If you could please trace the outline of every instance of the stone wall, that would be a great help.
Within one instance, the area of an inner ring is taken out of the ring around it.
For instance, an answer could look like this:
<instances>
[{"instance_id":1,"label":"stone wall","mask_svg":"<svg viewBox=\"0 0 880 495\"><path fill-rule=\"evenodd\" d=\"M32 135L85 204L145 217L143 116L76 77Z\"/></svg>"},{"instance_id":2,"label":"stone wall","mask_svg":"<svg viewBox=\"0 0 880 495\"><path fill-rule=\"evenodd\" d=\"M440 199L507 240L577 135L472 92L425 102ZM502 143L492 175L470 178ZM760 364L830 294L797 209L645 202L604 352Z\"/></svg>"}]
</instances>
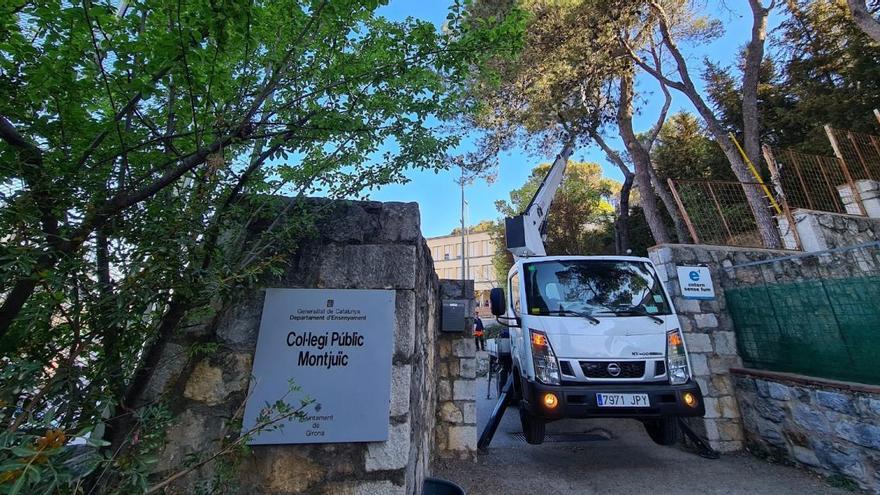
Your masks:
<instances>
[{"instance_id":1,"label":"stone wall","mask_svg":"<svg viewBox=\"0 0 880 495\"><path fill-rule=\"evenodd\" d=\"M657 268L659 276L669 291L678 312L691 360L692 372L706 397L706 414L703 420L691 420L692 426L707 438L713 447L721 451L734 451L742 448L744 439L740 410L729 369L743 367L738 353L735 328L727 307L724 290L745 285L788 282L823 277L846 277L876 272L880 267L880 249L863 249L790 259L783 262L748 265L752 263L803 254L791 251L718 246L669 244L656 246L648 251ZM715 286L716 300L688 300L681 296L676 267L680 265L690 266L704 265L709 268Z\"/></svg>"},{"instance_id":2,"label":"stone wall","mask_svg":"<svg viewBox=\"0 0 880 495\"><path fill-rule=\"evenodd\" d=\"M436 371L437 391L438 398L435 437L437 457L475 458L477 438L476 411L476 348L471 325L475 308L473 280L441 280L440 299L462 299L467 300L466 314L468 318L467 330L462 334L456 333L439 333L438 338Z\"/></svg>"},{"instance_id":3,"label":"stone wall","mask_svg":"<svg viewBox=\"0 0 880 495\"><path fill-rule=\"evenodd\" d=\"M732 369L745 431L745 441L750 450L760 455L797 464L826 476L839 475L853 480L864 488L880 494L880 387L823 380L797 375L752 370Z\"/></svg>"},{"instance_id":4,"label":"stone wall","mask_svg":"<svg viewBox=\"0 0 880 495\"><path fill-rule=\"evenodd\" d=\"M880 219L848 214L840 214L803 209L792 210L792 216L797 227L797 231L804 251L813 252L855 245L880 240ZM778 216L777 220L783 243L787 249L796 249L797 245L793 233L788 227L789 221L785 216Z\"/></svg>"},{"instance_id":5,"label":"stone wall","mask_svg":"<svg viewBox=\"0 0 880 495\"><path fill-rule=\"evenodd\" d=\"M423 478L429 473L434 441L436 398L434 375L439 317L439 286L428 250L420 231L418 206L414 203L338 202L314 201L321 211L315 237L291 253L289 267L282 276L264 282L265 287L359 289L394 289L396 311L388 441L370 443L256 446L234 467L231 478L239 483L243 492L261 494L420 494ZM157 480L180 468L189 456L215 452L224 436L237 436L238 428L227 421L239 414L247 392L263 301L262 290L247 291L205 323L180 329L173 342L167 346L142 401L165 400L175 416L166 436L167 443L156 469ZM170 493L191 493L200 484L211 488L221 470L213 462L176 482ZM191 358L194 343L217 343L217 351Z\"/></svg>"}]
</instances>

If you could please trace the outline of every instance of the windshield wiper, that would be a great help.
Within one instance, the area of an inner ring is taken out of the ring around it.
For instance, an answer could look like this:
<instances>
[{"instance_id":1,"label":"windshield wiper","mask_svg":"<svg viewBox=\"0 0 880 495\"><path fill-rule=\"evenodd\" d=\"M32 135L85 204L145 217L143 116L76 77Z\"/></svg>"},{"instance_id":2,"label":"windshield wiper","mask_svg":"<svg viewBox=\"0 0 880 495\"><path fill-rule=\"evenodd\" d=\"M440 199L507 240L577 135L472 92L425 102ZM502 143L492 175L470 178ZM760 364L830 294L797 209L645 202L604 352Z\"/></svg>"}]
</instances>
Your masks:
<instances>
[{"instance_id":1,"label":"windshield wiper","mask_svg":"<svg viewBox=\"0 0 880 495\"><path fill-rule=\"evenodd\" d=\"M594 324L599 324L600 320L591 315L590 314L576 311L560 309L561 310L549 310L545 313L550 314L571 315L584 318Z\"/></svg>"},{"instance_id":2,"label":"windshield wiper","mask_svg":"<svg viewBox=\"0 0 880 495\"><path fill-rule=\"evenodd\" d=\"M642 316L646 316L650 318L659 324L663 324L664 320L661 318L642 309L638 308L633 308L625 310L612 310L608 312L618 316L627 315Z\"/></svg>"}]
</instances>

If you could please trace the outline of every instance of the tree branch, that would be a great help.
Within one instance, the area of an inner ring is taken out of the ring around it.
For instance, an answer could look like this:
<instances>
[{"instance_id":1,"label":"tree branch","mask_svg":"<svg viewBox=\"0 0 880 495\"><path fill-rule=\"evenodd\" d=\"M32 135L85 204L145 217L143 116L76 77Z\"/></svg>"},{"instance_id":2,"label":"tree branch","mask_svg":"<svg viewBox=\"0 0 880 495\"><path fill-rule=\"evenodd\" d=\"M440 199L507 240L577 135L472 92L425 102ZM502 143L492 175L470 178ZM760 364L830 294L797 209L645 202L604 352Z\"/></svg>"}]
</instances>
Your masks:
<instances>
[{"instance_id":1,"label":"tree branch","mask_svg":"<svg viewBox=\"0 0 880 495\"><path fill-rule=\"evenodd\" d=\"M683 92L685 91L685 86L682 82L674 81L670 79L660 72L656 70L645 62L634 50L625 39L620 38L620 42L626 51L630 59L639 67L667 86Z\"/></svg>"},{"instance_id":2,"label":"tree branch","mask_svg":"<svg viewBox=\"0 0 880 495\"><path fill-rule=\"evenodd\" d=\"M643 144L647 151L650 152L664 124L672 102L672 96L667 85L661 80L657 80L664 95L664 103L653 127ZM654 61L655 68L658 72L662 72L662 63L660 55L657 51L656 45L652 41L651 54Z\"/></svg>"}]
</instances>

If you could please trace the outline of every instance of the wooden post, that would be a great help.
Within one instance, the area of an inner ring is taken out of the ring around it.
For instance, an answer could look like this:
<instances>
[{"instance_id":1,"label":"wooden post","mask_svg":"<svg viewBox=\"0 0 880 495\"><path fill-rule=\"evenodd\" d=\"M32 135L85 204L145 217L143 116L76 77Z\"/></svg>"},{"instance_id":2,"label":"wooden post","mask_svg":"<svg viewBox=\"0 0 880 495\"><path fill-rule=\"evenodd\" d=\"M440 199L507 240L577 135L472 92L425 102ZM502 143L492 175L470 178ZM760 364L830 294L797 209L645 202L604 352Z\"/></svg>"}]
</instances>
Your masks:
<instances>
[{"instance_id":1,"label":"wooden post","mask_svg":"<svg viewBox=\"0 0 880 495\"><path fill-rule=\"evenodd\" d=\"M797 225L791 212L787 198L782 187L781 178L778 165L770 147L766 144L761 147L771 173L771 178L777 191L784 214L788 222L790 230L793 234L797 250L803 250L803 248Z\"/></svg>"},{"instance_id":2,"label":"wooden post","mask_svg":"<svg viewBox=\"0 0 880 495\"><path fill-rule=\"evenodd\" d=\"M676 188L675 184L671 178L667 178L667 182L676 203L681 213L690 234L695 244L700 244L700 241L693 224L681 200Z\"/></svg>"},{"instance_id":3,"label":"wooden post","mask_svg":"<svg viewBox=\"0 0 880 495\"><path fill-rule=\"evenodd\" d=\"M862 201L860 193L855 183L847 165L835 136L834 136L831 126L826 124L824 128L843 172L851 190L854 199L858 204L861 214L867 217L867 213Z\"/></svg>"},{"instance_id":4,"label":"wooden post","mask_svg":"<svg viewBox=\"0 0 880 495\"><path fill-rule=\"evenodd\" d=\"M876 109L875 108L873 112L875 116L875 117L878 121L879 124L880 122L880 110Z\"/></svg>"}]
</instances>

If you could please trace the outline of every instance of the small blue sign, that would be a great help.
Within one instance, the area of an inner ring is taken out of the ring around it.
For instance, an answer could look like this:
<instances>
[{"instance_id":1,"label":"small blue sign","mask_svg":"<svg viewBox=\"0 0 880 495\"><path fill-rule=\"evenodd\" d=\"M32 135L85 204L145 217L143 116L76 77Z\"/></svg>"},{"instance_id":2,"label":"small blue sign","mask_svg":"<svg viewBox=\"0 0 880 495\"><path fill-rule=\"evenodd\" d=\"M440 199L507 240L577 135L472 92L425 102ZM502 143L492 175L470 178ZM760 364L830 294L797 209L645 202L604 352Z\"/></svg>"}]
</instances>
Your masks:
<instances>
[{"instance_id":1,"label":"small blue sign","mask_svg":"<svg viewBox=\"0 0 880 495\"><path fill-rule=\"evenodd\" d=\"M681 296L685 299L710 300L715 299L715 293L711 273L708 267L704 266L677 266L677 272Z\"/></svg>"}]
</instances>

